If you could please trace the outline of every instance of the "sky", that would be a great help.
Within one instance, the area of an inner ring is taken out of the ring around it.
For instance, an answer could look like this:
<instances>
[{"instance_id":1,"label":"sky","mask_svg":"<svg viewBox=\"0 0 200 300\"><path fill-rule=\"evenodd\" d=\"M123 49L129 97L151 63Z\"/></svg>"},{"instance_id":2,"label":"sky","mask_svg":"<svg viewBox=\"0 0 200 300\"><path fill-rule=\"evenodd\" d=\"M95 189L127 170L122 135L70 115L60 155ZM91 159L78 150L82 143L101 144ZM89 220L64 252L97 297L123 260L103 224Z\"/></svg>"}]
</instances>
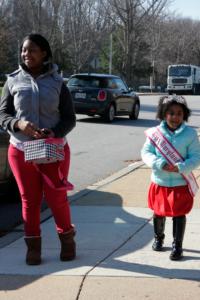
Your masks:
<instances>
[{"instance_id":1,"label":"sky","mask_svg":"<svg viewBox=\"0 0 200 300\"><path fill-rule=\"evenodd\" d=\"M177 14L183 17L189 17L196 20L200 20L200 0L174 0L172 4L169 7L170 11L176 11Z\"/></svg>"}]
</instances>

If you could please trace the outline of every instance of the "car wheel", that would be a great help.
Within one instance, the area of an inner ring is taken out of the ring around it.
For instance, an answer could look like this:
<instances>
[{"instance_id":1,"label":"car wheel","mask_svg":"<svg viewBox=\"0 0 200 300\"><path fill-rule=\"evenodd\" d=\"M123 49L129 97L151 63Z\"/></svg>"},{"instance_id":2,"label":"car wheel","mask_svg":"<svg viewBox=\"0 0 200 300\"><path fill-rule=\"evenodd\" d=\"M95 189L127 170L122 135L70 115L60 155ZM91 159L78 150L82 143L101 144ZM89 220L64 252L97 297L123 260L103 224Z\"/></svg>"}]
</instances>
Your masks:
<instances>
[{"instance_id":1,"label":"car wheel","mask_svg":"<svg viewBox=\"0 0 200 300\"><path fill-rule=\"evenodd\" d=\"M114 120L115 116L115 108L113 104L110 104L108 108L103 116L103 117L105 121L110 123L111 122Z\"/></svg>"},{"instance_id":2,"label":"car wheel","mask_svg":"<svg viewBox=\"0 0 200 300\"><path fill-rule=\"evenodd\" d=\"M133 106L132 111L129 116L130 119L133 120L137 120L139 115L140 107L140 105L137 101Z\"/></svg>"}]
</instances>

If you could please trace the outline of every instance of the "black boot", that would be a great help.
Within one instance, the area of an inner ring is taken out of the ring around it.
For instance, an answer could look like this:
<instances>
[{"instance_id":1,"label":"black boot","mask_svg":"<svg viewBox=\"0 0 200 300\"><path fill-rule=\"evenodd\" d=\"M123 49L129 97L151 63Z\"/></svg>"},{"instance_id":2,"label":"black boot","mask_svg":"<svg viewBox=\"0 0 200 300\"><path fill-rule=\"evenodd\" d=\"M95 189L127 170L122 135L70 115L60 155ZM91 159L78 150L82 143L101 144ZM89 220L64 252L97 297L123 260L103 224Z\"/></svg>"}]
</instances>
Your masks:
<instances>
[{"instance_id":1,"label":"black boot","mask_svg":"<svg viewBox=\"0 0 200 300\"><path fill-rule=\"evenodd\" d=\"M165 224L166 218L164 217L154 215L153 218L154 231L154 235L155 239L153 245L152 244L152 249L155 251L161 251L163 250L163 246L165 235L164 236Z\"/></svg>"},{"instance_id":2,"label":"black boot","mask_svg":"<svg viewBox=\"0 0 200 300\"><path fill-rule=\"evenodd\" d=\"M185 230L186 223L186 219L185 214L184 216L176 217L173 218L173 237L174 239L172 245L172 251L170 255L170 259L173 260L180 260L183 256L182 244Z\"/></svg>"}]
</instances>

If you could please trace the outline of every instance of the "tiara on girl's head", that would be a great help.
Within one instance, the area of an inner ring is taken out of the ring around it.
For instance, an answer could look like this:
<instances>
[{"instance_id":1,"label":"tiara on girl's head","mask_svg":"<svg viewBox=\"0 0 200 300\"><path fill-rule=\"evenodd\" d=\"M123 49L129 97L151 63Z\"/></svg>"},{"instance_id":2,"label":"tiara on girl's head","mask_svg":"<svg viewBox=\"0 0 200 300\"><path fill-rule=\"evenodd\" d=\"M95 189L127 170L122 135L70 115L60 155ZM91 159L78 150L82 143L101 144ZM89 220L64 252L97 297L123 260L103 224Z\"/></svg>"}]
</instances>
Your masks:
<instances>
[{"instance_id":1,"label":"tiara on girl's head","mask_svg":"<svg viewBox=\"0 0 200 300\"><path fill-rule=\"evenodd\" d=\"M183 96L177 95L169 95L171 96L166 96L163 101L162 104L165 104L173 101L181 104L187 105L186 102L185 98Z\"/></svg>"}]
</instances>

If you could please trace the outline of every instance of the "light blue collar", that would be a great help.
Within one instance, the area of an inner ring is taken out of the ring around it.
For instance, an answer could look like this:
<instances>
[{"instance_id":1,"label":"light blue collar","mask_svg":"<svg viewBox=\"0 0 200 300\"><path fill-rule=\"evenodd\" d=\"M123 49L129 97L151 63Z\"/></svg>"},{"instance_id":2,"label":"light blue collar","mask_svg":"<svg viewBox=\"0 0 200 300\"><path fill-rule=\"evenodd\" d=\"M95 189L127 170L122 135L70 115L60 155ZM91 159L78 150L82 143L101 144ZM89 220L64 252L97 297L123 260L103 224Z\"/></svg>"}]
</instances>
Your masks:
<instances>
[{"instance_id":1,"label":"light blue collar","mask_svg":"<svg viewBox=\"0 0 200 300\"><path fill-rule=\"evenodd\" d=\"M173 133L167 128L167 123L166 121L162 121L160 125L161 129L164 129L162 130L169 132L167 133L172 133L172 134L177 135L181 133L181 132L185 129L186 125L184 121L179 128L174 131L173 132Z\"/></svg>"}]
</instances>

